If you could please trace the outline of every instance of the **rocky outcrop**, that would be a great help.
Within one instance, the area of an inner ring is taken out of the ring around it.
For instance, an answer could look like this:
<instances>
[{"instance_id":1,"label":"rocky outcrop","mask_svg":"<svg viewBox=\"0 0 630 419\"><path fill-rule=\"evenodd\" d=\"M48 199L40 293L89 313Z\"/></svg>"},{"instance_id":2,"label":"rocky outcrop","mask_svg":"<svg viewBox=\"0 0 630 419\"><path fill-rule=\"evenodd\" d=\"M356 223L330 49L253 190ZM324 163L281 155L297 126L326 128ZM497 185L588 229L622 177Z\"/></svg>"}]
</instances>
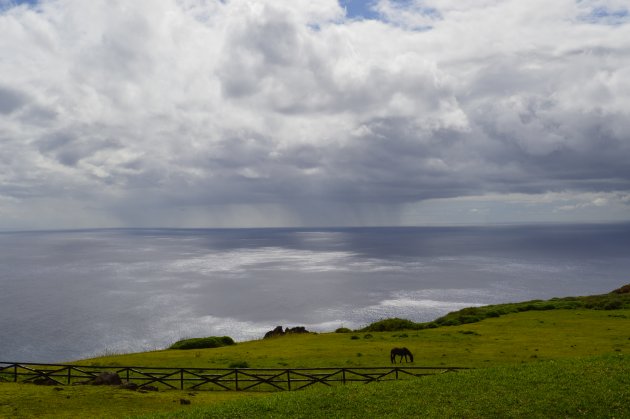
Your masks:
<instances>
[{"instance_id":1,"label":"rocky outcrop","mask_svg":"<svg viewBox=\"0 0 630 419\"><path fill-rule=\"evenodd\" d=\"M299 334L310 333L305 327L299 326L291 328L287 328L283 330L283 326L277 326L276 328L268 332L264 335L264 339L276 337L283 336L287 334Z\"/></svg>"},{"instance_id":2,"label":"rocky outcrop","mask_svg":"<svg viewBox=\"0 0 630 419\"><path fill-rule=\"evenodd\" d=\"M272 338L273 337L282 336L285 334L282 326L277 326L276 328L272 330L267 332L264 336L264 339Z\"/></svg>"}]
</instances>

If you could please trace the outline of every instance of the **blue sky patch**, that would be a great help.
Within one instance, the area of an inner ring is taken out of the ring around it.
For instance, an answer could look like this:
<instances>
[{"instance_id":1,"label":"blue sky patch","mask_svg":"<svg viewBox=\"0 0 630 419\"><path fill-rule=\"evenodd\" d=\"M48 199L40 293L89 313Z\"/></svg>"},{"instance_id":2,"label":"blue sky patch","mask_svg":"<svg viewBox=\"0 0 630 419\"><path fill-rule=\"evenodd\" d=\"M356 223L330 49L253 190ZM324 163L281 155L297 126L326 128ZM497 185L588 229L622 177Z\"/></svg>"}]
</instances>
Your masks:
<instances>
[{"instance_id":1,"label":"blue sky patch","mask_svg":"<svg viewBox=\"0 0 630 419\"><path fill-rule=\"evenodd\" d=\"M12 0L4 1L0 0L0 12L10 9L13 7L25 4L27 5L31 5L32 6L37 4L39 0Z\"/></svg>"},{"instance_id":2,"label":"blue sky patch","mask_svg":"<svg viewBox=\"0 0 630 419\"><path fill-rule=\"evenodd\" d=\"M373 10L372 5L373 7L374 2L369 0L340 0L340 6L346 9L347 17L353 19L377 19L379 16L379 14Z\"/></svg>"},{"instance_id":3,"label":"blue sky patch","mask_svg":"<svg viewBox=\"0 0 630 419\"><path fill-rule=\"evenodd\" d=\"M592 10L589 14L583 16L581 20L591 23L598 24L615 25L619 25L630 21L630 13L628 9L611 10L605 7L597 7Z\"/></svg>"},{"instance_id":4,"label":"blue sky patch","mask_svg":"<svg viewBox=\"0 0 630 419\"><path fill-rule=\"evenodd\" d=\"M10 3L13 3L17 5L24 4L33 5L39 2L37 1L39 0L14 0Z\"/></svg>"}]
</instances>

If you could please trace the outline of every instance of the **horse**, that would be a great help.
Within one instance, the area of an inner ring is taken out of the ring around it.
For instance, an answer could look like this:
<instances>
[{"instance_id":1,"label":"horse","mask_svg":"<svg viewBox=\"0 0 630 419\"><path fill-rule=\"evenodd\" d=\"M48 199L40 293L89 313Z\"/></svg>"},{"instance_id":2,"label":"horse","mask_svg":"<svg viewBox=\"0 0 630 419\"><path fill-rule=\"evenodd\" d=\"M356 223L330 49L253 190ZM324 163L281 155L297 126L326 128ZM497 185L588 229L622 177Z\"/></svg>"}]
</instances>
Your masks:
<instances>
[{"instance_id":1,"label":"horse","mask_svg":"<svg viewBox=\"0 0 630 419\"><path fill-rule=\"evenodd\" d=\"M395 360L396 356L400 356L400 363L402 363L403 356L406 362L413 362L413 354L406 347L400 348L396 348L398 347L392 349L390 353L390 357L391 363L395 363ZM409 356L409 361L408 359Z\"/></svg>"}]
</instances>

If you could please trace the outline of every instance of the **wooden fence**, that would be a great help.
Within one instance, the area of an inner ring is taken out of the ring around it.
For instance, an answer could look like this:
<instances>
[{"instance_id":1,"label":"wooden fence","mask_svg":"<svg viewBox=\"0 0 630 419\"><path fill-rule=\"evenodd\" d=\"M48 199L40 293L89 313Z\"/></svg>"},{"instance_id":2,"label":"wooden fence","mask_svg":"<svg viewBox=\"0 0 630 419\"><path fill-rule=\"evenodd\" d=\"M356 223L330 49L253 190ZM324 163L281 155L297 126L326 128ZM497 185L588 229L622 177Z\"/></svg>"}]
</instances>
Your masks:
<instances>
[{"instance_id":1,"label":"wooden fence","mask_svg":"<svg viewBox=\"0 0 630 419\"><path fill-rule=\"evenodd\" d=\"M57 385L65 385L88 384L98 376L106 372L118 374L123 381L136 384L140 387L147 386L185 390L211 390L270 391L279 390L284 391L297 390L317 384L328 386L357 382L368 382L395 380L457 371L467 368L457 367L424 367L406 366L339 368L208 368L129 367L121 366L95 366L51 364L15 363L0 362L0 381Z\"/></svg>"}]
</instances>

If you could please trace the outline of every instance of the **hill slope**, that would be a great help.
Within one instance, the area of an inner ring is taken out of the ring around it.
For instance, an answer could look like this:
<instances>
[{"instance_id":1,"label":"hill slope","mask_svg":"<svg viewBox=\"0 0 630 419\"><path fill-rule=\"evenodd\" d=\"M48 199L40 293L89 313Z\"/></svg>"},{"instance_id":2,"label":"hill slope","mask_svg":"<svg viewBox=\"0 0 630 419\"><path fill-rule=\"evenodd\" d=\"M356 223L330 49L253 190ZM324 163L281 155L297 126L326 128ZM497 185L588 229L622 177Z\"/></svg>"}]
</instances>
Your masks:
<instances>
[{"instance_id":1,"label":"hill slope","mask_svg":"<svg viewBox=\"0 0 630 419\"><path fill-rule=\"evenodd\" d=\"M575 360L549 361L513 367L501 367L446 374L409 381L346 386L341 388L320 388L300 392L275 394L269 397L229 402L206 408L183 410L177 414L146 416L152 418L268 418L393 417L525 417L630 417L630 357L618 355Z\"/></svg>"}]
</instances>

